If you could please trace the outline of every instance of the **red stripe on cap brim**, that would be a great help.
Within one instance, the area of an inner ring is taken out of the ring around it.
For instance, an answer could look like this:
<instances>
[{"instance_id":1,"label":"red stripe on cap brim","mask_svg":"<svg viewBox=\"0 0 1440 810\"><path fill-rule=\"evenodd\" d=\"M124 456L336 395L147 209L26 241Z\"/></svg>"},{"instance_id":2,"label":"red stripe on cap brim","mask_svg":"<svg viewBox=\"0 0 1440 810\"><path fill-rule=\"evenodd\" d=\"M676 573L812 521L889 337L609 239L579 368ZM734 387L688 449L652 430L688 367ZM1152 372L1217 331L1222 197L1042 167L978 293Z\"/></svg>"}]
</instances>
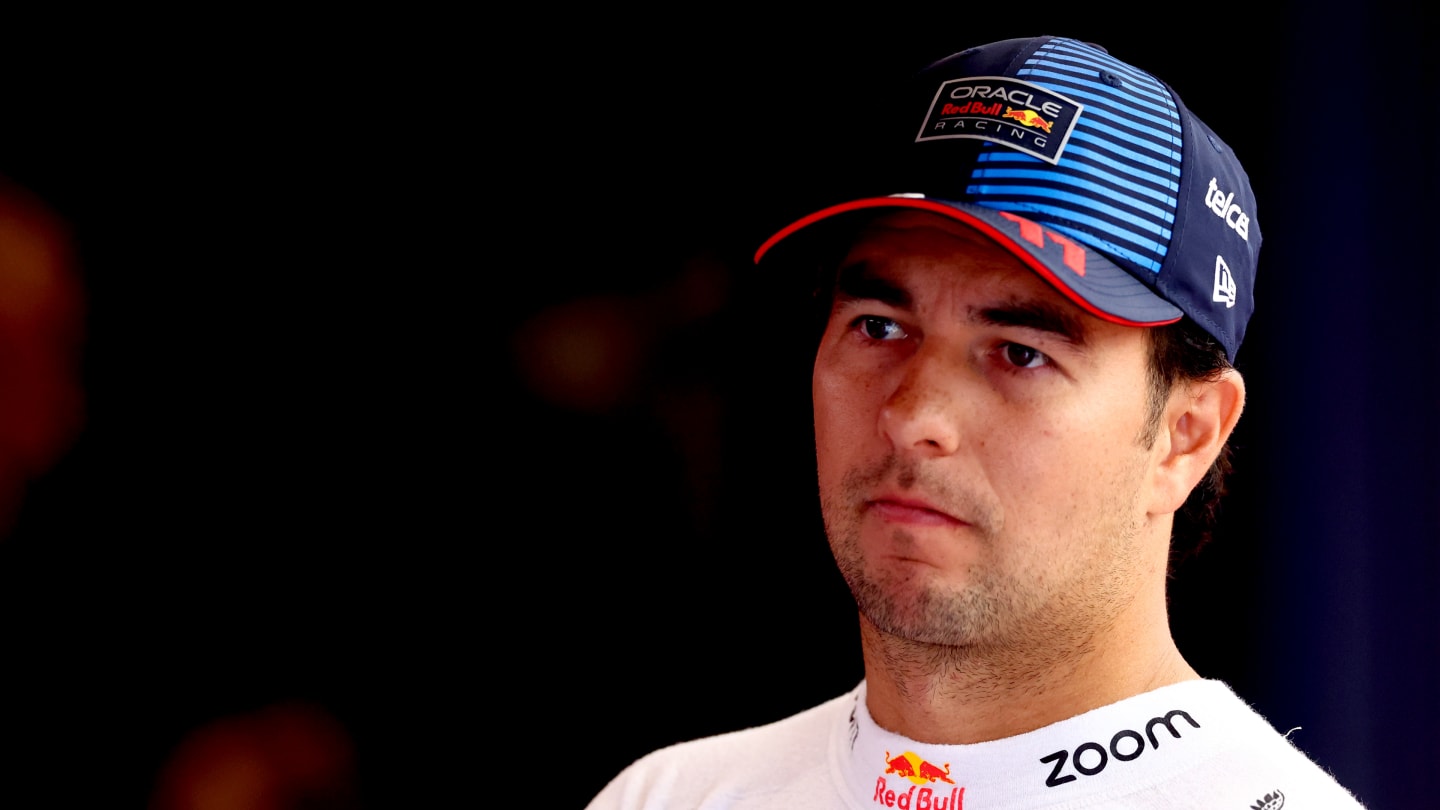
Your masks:
<instances>
[{"instance_id":1,"label":"red stripe on cap brim","mask_svg":"<svg viewBox=\"0 0 1440 810\"><path fill-rule=\"evenodd\" d=\"M783 228L767 239L756 251L753 261L758 265L766 254L779 243L804 228L842 214L873 208L907 208L929 211L974 228L1008 251L1078 307L1100 319L1121 325L1136 327L1152 327L1175 323L1183 317L1178 308L1168 302L1163 302L1178 314L1171 317L1140 320L1119 315L1103 310L1061 280L1050 267L1009 236L978 216L953 204L926 198L897 195L854 200L825 208L808 215ZM1147 294L1162 302L1152 291L1145 289ZM1086 253L1091 256L1098 255L1085 246ZM1137 279L1135 286L1143 287Z\"/></svg>"}]
</instances>

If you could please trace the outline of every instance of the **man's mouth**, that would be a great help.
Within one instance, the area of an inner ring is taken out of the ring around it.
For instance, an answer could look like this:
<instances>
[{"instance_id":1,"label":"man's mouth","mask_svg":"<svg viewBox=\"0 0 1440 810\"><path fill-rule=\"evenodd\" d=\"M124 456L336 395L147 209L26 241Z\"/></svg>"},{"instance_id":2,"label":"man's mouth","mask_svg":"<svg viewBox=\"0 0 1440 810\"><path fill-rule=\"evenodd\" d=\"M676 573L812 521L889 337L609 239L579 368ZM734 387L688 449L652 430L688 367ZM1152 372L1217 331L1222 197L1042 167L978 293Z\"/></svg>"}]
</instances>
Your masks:
<instances>
[{"instance_id":1,"label":"man's mouth","mask_svg":"<svg viewBox=\"0 0 1440 810\"><path fill-rule=\"evenodd\" d=\"M924 526L952 526L965 525L964 521L938 508L929 502L915 498L883 496L866 501L866 510L888 522Z\"/></svg>"}]
</instances>

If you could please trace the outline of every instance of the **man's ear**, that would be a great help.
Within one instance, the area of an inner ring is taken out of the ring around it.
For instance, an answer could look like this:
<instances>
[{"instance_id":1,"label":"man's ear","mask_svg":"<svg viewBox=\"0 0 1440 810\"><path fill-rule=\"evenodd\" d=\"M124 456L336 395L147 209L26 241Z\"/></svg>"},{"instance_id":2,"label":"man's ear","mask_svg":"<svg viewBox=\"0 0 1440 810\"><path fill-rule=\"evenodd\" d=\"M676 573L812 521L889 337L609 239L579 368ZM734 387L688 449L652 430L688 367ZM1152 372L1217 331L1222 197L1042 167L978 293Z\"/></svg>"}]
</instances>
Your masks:
<instances>
[{"instance_id":1,"label":"man's ear","mask_svg":"<svg viewBox=\"0 0 1440 810\"><path fill-rule=\"evenodd\" d=\"M1155 447L1159 455L1154 473L1149 512L1156 514L1172 513L1180 509L1193 489L1206 475L1237 424L1244 406L1245 388L1242 376L1234 368L1224 370L1216 379L1190 382L1176 386L1167 405Z\"/></svg>"}]
</instances>

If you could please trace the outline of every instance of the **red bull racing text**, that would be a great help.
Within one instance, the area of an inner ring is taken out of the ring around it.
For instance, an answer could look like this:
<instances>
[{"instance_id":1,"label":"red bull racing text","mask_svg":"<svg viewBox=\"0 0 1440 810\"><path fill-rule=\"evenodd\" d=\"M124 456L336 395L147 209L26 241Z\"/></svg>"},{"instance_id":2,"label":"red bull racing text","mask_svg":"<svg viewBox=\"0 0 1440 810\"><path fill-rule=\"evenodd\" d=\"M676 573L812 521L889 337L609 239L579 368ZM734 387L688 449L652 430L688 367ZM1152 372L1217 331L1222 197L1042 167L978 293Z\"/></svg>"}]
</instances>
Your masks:
<instances>
[{"instance_id":1,"label":"red bull racing text","mask_svg":"<svg viewBox=\"0 0 1440 810\"><path fill-rule=\"evenodd\" d=\"M925 760L913 752L907 752L893 757L886 751L884 772L877 779L874 801L881 806L903 810L962 810L964 787L952 787L947 790L941 784L956 785L951 776L949 763L938 766ZM895 787L890 786L886 774L897 777ZM904 781L913 783L907 787Z\"/></svg>"},{"instance_id":2,"label":"red bull racing text","mask_svg":"<svg viewBox=\"0 0 1440 810\"><path fill-rule=\"evenodd\" d=\"M1005 77L974 77L946 81L939 86L925 114L916 142L961 138L979 139L1005 145L1052 163L1057 163L1072 131L1084 108L1081 104L1037 84Z\"/></svg>"}]
</instances>

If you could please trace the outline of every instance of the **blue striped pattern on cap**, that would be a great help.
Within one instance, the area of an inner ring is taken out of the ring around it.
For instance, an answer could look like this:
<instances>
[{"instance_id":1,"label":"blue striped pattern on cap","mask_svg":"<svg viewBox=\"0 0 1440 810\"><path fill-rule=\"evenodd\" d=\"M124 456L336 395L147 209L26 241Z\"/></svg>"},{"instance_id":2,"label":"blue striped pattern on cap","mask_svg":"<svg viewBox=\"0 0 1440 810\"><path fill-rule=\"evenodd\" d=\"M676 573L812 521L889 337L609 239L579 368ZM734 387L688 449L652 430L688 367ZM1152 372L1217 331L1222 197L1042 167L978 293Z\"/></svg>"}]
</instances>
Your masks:
<instances>
[{"instance_id":1,"label":"blue striped pattern on cap","mask_svg":"<svg viewBox=\"0 0 1440 810\"><path fill-rule=\"evenodd\" d=\"M1182 145L1180 118L1171 94L1158 80L1076 40L1056 38L1039 47L1015 76L1042 85L1085 105L1059 163L1054 166L1010 148L986 144L966 191L975 203L993 209L1015 212L1041 222L1120 262L1158 274L1170 242L1177 203ZM1122 79L1120 88L1101 79L1102 71Z\"/></svg>"}]
</instances>

